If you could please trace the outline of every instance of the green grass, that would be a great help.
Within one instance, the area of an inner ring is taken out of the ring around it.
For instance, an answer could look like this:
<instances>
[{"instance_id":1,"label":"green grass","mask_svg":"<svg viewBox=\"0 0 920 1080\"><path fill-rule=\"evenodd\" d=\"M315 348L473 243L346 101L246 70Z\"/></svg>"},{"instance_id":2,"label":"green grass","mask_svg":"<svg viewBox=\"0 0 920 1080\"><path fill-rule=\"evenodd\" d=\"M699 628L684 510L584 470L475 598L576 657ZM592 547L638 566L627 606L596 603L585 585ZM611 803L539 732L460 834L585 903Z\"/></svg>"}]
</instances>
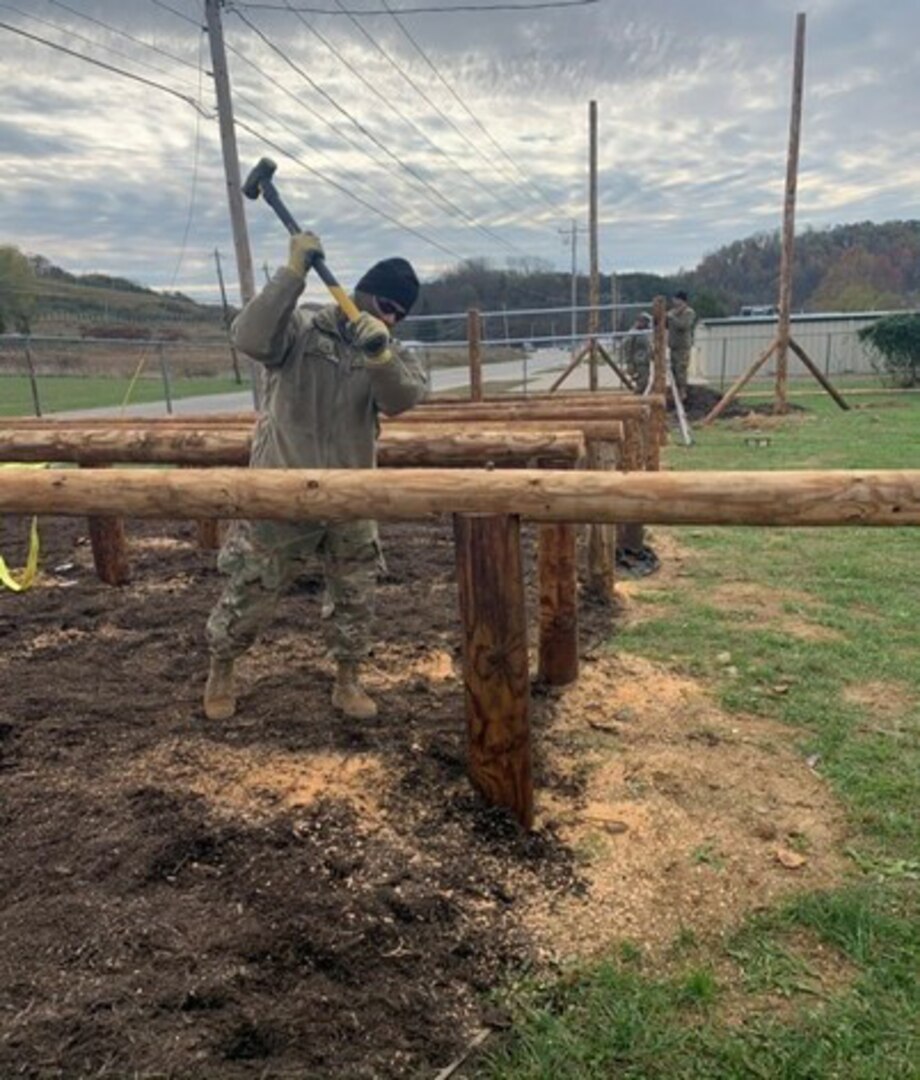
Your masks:
<instances>
[{"instance_id":1,"label":"green grass","mask_svg":"<svg viewBox=\"0 0 920 1080\"><path fill-rule=\"evenodd\" d=\"M920 570L920 529L770 529L706 527L673 531L687 555L683 575L670 586L648 580L643 620L617 635L610 648L643 655L705 682L724 709L772 718L790 726L800 749L833 787L849 818L851 878L837 890L802 896L754 916L727 940L699 941L689 931L674 942L668 966L651 971L638 950L611 943L611 960L546 983L524 981L505 990L515 1024L467 1074L497 1080L549 1078L825 1080L895 1080L920 1077ZM824 398L809 402L809 412L769 428L770 446L756 448L744 443L751 430L729 422L698 432L697 446L668 448L668 466L675 469L920 468L920 396L864 398L847 414ZM886 684L892 697L881 711L847 689ZM733 590L755 586L770 604L732 603ZM718 870L719 852L703 846L690 857ZM784 619L813 630L807 636L784 629ZM816 954L831 971L815 971Z\"/></svg>"},{"instance_id":2,"label":"green grass","mask_svg":"<svg viewBox=\"0 0 920 1080\"><path fill-rule=\"evenodd\" d=\"M42 415L71 410L121 406L130 387L130 378L82 376L78 377L42 375L38 381ZM34 415L34 405L28 378L20 376L0 375L0 416ZM187 379L174 379L170 384L172 399L237 391L248 388L248 383L238 384L231 378L200 377ZM162 401L164 414L166 409L163 385L159 379L138 379L131 390L129 404L135 404Z\"/></svg>"}]
</instances>

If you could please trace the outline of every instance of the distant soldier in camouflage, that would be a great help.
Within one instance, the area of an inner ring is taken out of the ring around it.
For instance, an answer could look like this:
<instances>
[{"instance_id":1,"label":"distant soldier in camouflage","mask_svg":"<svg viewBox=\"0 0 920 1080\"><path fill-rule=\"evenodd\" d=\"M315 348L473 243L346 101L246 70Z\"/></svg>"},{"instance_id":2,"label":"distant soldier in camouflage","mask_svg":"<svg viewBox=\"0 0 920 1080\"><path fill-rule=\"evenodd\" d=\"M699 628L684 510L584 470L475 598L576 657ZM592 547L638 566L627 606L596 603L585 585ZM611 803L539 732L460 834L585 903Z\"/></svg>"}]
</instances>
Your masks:
<instances>
[{"instance_id":1,"label":"distant soldier in camouflage","mask_svg":"<svg viewBox=\"0 0 920 1080\"><path fill-rule=\"evenodd\" d=\"M651 367L652 348L651 335L651 316L644 311L638 315L628 335L623 342L623 357L628 374L632 377L638 393L644 393L649 383Z\"/></svg>"},{"instance_id":2,"label":"distant soldier in camouflage","mask_svg":"<svg viewBox=\"0 0 920 1080\"><path fill-rule=\"evenodd\" d=\"M671 367L678 392L682 400L686 401L690 355L694 337L695 311L689 306L687 292L678 291L674 294L672 306L667 313L668 344Z\"/></svg>"},{"instance_id":3,"label":"distant soldier in camouflage","mask_svg":"<svg viewBox=\"0 0 920 1080\"><path fill-rule=\"evenodd\" d=\"M311 313L295 310L311 264L323 251L319 238L308 232L291 236L289 261L242 311L232 326L235 346L265 367L263 408L254 434L250 465L263 468L374 468L378 414L397 415L421 401L427 388L425 376L415 360L391 339L390 330L409 312L419 293L419 281L407 260L392 257L376 264L359 280L353 297L362 315L350 326L335 304ZM218 557L218 567L229 579L206 623L211 662L204 698L205 715L212 720L227 719L235 713L234 660L251 646L272 616L279 598L318 554L322 558L331 613L321 624L337 667L332 704L349 717L373 718L378 708L359 683L359 666L369 651L379 550L376 521L310 522L247 521L234 524Z\"/></svg>"}]
</instances>

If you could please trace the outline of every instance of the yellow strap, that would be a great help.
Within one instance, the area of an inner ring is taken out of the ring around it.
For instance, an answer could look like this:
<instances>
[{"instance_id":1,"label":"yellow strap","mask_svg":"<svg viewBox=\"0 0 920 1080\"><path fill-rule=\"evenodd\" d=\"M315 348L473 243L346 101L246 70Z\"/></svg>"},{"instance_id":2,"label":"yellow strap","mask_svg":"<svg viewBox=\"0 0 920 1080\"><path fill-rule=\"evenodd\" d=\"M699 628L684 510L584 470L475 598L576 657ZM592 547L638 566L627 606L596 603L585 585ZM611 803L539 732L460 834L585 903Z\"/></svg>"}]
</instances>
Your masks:
<instances>
[{"instance_id":1,"label":"yellow strap","mask_svg":"<svg viewBox=\"0 0 920 1080\"><path fill-rule=\"evenodd\" d=\"M8 567L6 561L0 555L0 585L14 592L24 591L31 587L37 575L40 552L40 540L38 528L38 518L33 516L30 529L29 548L25 567L20 571L11 571ZM30 466L11 464L0 464L0 468L20 468L24 467L43 468L48 467L48 463L40 463Z\"/></svg>"},{"instance_id":2,"label":"yellow strap","mask_svg":"<svg viewBox=\"0 0 920 1080\"><path fill-rule=\"evenodd\" d=\"M16 572L10 570L2 556L0 556L0 584L13 592L24 591L31 587L37 574L40 549L40 541L38 529L38 518L33 515L30 532L29 547L26 564L23 570Z\"/></svg>"}]
</instances>

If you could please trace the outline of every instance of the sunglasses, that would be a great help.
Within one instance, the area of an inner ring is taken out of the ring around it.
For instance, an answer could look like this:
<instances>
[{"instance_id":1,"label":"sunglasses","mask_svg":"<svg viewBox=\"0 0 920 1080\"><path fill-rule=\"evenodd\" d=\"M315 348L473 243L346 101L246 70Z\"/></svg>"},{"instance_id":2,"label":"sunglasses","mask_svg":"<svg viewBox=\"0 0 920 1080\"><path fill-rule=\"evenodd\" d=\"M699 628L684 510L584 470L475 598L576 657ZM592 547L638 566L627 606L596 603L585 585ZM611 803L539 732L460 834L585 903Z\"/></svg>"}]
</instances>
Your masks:
<instances>
[{"instance_id":1,"label":"sunglasses","mask_svg":"<svg viewBox=\"0 0 920 1080\"><path fill-rule=\"evenodd\" d=\"M376 306L383 315L392 316L398 321L404 319L407 313L399 304L385 298L379 297L375 297Z\"/></svg>"}]
</instances>

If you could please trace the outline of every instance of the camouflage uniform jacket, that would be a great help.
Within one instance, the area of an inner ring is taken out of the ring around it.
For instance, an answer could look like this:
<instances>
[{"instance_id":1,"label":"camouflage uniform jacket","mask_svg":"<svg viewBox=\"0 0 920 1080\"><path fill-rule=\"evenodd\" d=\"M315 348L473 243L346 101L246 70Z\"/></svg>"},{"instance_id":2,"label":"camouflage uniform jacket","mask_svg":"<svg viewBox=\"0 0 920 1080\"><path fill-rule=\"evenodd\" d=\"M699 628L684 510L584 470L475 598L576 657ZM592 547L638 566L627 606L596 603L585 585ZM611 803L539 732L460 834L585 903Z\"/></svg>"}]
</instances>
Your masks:
<instances>
[{"instance_id":1,"label":"camouflage uniform jacket","mask_svg":"<svg viewBox=\"0 0 920 1080\"><path fill-rule=\"evenodd\" d=\"M376 463L377 412L392 416L413 407L427 393L426 377L415 360L394 342L392 362L378 367L366 366L364 354L346 340L338 308L333 304L312 313L296 311L296 304L305 284L284 266L233 322L233 341L240 350L267 368L262 409L254 435L250 463L253 467L307 468L373 468Z\"/></svg>"},{"instance_id":2,"label":"camouflage uniform jacket","mask_svg":"<svg viewBox=\"0 0 920 1080\"><path fill-rule=\"evenodd\" d=\"M668 337L668 348L674 352L687 352L692 348L694 325L696 316L694 311L689 305L685 305L681 308L669 311L667 315Z\"/></svg>"}]
</instances>

